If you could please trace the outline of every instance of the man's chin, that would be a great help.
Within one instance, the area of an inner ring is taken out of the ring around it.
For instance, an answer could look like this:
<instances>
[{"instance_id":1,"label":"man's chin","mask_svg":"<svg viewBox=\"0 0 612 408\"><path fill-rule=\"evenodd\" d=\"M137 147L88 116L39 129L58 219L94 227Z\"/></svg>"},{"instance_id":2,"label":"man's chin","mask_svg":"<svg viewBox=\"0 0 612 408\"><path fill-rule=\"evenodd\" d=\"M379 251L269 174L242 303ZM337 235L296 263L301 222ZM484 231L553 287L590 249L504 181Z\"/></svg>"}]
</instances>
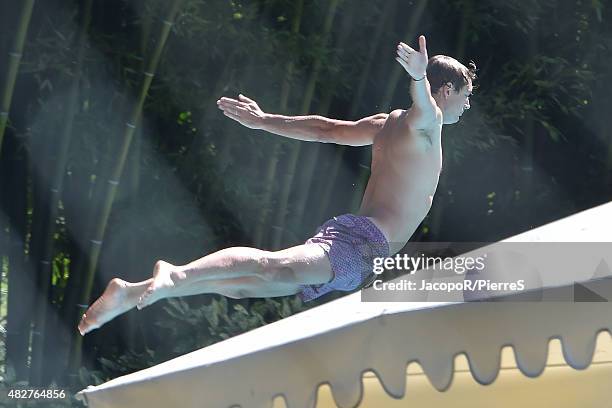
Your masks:
<instances>
[{"instance_id":1,"label":"man's chin","mask_svg":"<svg viewBox=\"0 0 612 408\"><path fill-rule=\"evenodd\" d=\"M458 123L460 121L460 117L455 117L457 118L452 119L449 121L445 121L444 124L447 125Z\"/></svg>"}]
</instances>

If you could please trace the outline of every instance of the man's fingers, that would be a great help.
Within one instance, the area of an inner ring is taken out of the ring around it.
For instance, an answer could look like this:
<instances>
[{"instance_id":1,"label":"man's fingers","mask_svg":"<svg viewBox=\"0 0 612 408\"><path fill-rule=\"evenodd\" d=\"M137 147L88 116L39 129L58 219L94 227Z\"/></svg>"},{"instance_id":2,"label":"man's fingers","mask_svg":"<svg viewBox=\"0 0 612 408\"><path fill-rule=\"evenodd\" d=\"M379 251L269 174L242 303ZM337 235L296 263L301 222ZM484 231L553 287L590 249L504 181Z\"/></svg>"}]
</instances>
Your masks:
<instances>
[{"instance_id":1,"label":"man's fingers","mask_svg":"<svg viewBox=\"0 0 612 408\"><path fill-rule=\"evenodd\" d=\"M221 110L229 112L235 115L238 115L242 113L248 113L248 111L244 106L238 105L218 105Z\"/></svg>"},{"instance_id":2,"label":"man's fingers","mask_svg":"<svg viewBox=\"0 0 612 408\"><path fill-rule=\"evenodd\" d=\"M409 59L407 57L400 55L399 55L395 58L399 61L397 62L401 62L406 66L410 65L409 64Z\"/></svg>"},{"instance_id":3,"label":"man's fingers","mask_svg":"<svg viewBox=\"0 0 612 408\"><path fill-rule=\"evenodd\" d=\"M397 52L399 56L404 58L407 59L410 57L410 53L406 50L402 48L398 48Z\"/></svg>"},{"instance_id":4,"label":"man's fingers","mask_svg":"<svg viewBox=\"0 0 612 408\"><path fill-rule=\"evenodd\" d=\"M242 102L234 100L228 99L229 100L218 101L217 105L220 109L225 110L229 110L235 113L242 111L246 112L247 110L247 106L246 102Z\"/></svg>"},{"instance_id":5,"label":"man's fingers","mask_svg":"<svg viewBox=\"0 0 612 408\"><path fill-rule=\"evenodd\" d=\"M417 51L408 45L402 42L400 42L398 46L398 50L401 49L405 50L408 53L412 53Z\"/></svg>"},{"instance_id":6,"label":"man's fingers","mask_svg":"<svg viewBox=\"0 0 612 408\"><path fill-rule=\"evenodd\" d=\"M225 103L238 103L239 101L235 99L226 97L221 97L218 101L218 102Z\"/></svg>"},{"instance_id":7,"label":"man's fingers","mask_svg":"<svg viewBox=\"0 0 612 408\"><path fill-rule=\"evenodd\" d=\"M239 94L239 99L240 99L248 103L254 103L256 102L251 99L247 97L242 94Z\"/></svg>"},{"instance_id":8,"label":"man's fingers","mask_svg":"<svg viewBox=\"0 0 612 408\"><path fill-rule=\"evenodd\" d=\"M223 106L233 106L242 105L245 103L234 99L228 98L221 98L221 99L217 101L218 105Z\"/></svg>"},{"instance_id":9,"label":"man's fingers","mask_svg":"<svg viewBox=\"0 0 612 408\"><path fill-rule=\"evenodd\" d=\"M230 98L223 97L217 101L217 104L221 106L236 106L245 107L250 103L246 100L242 101Z\"/></svg>"},{"instance_id":10,"label":"man's fingers","mask_svg":"<svg viewBox=\"0 0 612 408\"><path fill-rule=\"evenodd\" d=\"M408 71L408 67L407 63L403 61L400 57L396 57L396 59L405 70Z\"/></svg>"},{"instance_id":11,"label":"man's fingers","mask_svg":"<svg viewBox=\"0 0 612 408\"><path fill-rule=\"evenodd\" d=\"M421 35L419 38L419 52L427 54L426 43L426 39L424 35Z\"/></svg>"},{"instance_id":12,"label":"man's fingers","mask_svg":"<svg viewBox=\"0 0 612 408\"><path fill-rule=\"evenodd\" d=\"M143 294L139 299L137 304L136 306L138 310L140 310L147 306L146 302L148 297L146 294Z\"/></svg>"}]
</instances>

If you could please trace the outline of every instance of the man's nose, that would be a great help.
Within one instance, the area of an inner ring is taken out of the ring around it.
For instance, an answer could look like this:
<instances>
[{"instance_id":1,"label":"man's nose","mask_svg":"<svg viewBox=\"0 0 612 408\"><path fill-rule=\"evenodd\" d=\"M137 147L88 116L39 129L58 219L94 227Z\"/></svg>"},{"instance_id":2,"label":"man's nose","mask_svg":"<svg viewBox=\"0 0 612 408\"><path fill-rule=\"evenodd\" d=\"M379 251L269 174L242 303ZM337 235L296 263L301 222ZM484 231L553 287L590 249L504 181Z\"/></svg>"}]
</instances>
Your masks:
<instances>
[{"instance_id":1,"label":"man's nose","mask_svg":"<svg viewBox=\"0 0 612 408\"><path fill-rule=\"evenodd\" d=\"M468 101L466 101L465 105L464 109L465 107L465 111L466 110L470 109L470 102Z\"/></svg>"}]
</instances>

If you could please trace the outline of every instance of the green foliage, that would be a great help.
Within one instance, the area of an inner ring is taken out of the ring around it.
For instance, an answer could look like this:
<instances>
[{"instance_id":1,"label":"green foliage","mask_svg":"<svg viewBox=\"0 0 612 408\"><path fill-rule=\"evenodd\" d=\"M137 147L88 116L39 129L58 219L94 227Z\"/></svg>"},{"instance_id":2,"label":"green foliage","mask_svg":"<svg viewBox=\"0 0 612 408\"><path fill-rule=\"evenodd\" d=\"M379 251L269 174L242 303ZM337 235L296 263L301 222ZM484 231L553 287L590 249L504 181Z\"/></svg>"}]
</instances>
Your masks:
<instances>
[{"instance_id":1,"label":"green foliage","mask_svg":"<svg viewBox=\"0 0 612 408\"><path fill-rule=\"evenodd\" d=\"M111 356L99 358L100 370L81 370L81 384L98 384L108 379L127 374L143 368L149 367L254 329L304 310L301 300L296 297L289 297L270 299L252 300L248 302L237 301L218 296L212 296L209 303L198 306L191 305L181 298L166 299L163 309L164 313L157 316L154 324L158 329L160 340L154 349L146 347L142 352L127 350L120 352L114 352Z\"/></svg>"},{"instance_id":2,"label":"green foliage","mask_svg":"<svg viewBox=\"0 0 612 408\"><path fill-rule=\"evenodd\" d=\"M573 66L565 59L561 57L549 57L545 55L537 55L530 64L521 64L515 61L511 61L503 66L500 77L501 81L500 86L496 89L497 95L495 100L496 108L505 113L498 116L505 126L512 126L519 134L523 134L524 128L523 123L527 120L533 120L542 125L552 139L558 141L562 134L560 129L555 126L552 116L559 111L566 115L580 117L580 112L584 105L584 101L590 98L590 85L593 79L593 73L586 68ZM514 94L512 98L507 97Z\"/></svg>"},{"instance_id":3,"label":"green foliage","mask_svg":"<svg viewBox=\"0 0 612 408\"><path fill-rule=\"evenodd\" d=\"M257 300L253 299L248 306L248 311L242 303L223 297L213 297L210 303L197 307L190 307L183 299L168 299L167 305L163 308L171 319L157 321L156 326L168 330L168 339L176 340L185 337L185 331L195 333L190 342L180 341L174 346L173 351L180 354L221 341L291 315L304 309L301 302L297 297L272 298Z\"/></svg>"}]
</instances>

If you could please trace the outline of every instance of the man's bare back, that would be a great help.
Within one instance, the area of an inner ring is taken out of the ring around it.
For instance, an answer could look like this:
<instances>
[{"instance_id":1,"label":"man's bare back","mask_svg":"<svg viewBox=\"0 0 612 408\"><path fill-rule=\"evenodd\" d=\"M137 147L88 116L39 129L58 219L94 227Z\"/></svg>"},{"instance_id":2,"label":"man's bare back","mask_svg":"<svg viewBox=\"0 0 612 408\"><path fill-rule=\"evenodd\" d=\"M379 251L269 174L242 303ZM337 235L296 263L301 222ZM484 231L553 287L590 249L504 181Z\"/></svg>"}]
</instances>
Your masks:
<instances>
[{"instance_id":1,"label":"man's bare back","mask_svg":"<svg viewBox=\"0 0 612 408\"><path fill-rule=\"evenodd\" d=\"M441 133L442 121L426 130L413 129L411 118L411 110L393 110L389 115L383 127L373 140L372 153L371 175L366 188L359 213L369 217L383 232L392 247L392 253L396 252L407 242L430 209L437 186L442 165Z\"/></svg>"}]
</instances>

